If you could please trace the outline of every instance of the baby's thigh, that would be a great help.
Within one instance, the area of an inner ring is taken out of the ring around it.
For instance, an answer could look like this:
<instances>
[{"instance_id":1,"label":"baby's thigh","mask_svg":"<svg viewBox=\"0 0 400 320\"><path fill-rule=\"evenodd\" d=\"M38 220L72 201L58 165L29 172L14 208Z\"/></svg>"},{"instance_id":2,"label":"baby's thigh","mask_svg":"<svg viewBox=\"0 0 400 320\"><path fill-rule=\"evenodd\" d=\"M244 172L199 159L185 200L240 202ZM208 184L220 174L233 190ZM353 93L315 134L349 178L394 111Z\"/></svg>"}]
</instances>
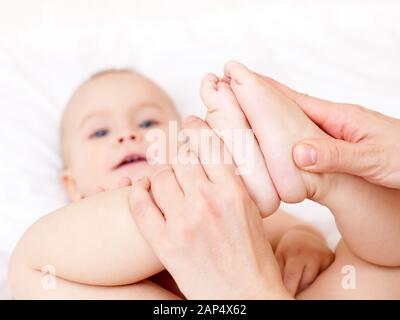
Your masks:
<instances>
[{"instance_id":1,"label":"baby's thigh","mask_svg":"<svg viewBox=\"0 0 400 320\"><path fill-rule=\"evenodd\" d=\"M320 274L313 284L297 296L298 299L400 299L400 267L396 268L383 267L371 264L355 256L346 245L342 239L337 246L335 260L330 267Z\"/></svg>"}]
</instances>

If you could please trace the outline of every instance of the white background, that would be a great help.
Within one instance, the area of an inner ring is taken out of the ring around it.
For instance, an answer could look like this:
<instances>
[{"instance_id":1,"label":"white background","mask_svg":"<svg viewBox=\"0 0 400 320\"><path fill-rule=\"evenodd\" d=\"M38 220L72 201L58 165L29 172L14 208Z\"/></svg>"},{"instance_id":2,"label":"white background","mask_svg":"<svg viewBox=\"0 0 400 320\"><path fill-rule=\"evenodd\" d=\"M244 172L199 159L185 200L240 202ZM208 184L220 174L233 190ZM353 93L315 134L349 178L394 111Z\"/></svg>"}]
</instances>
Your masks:
<instances>
[{"instance_id":1,"label":"white background","mask_svg":"<svg viewBox=\"0 0 400 320\"><path fill-rule=\"evenodd\" d=\"M91 73L103 68L128 66L137 69L157 81L170 93L182 114L205 114L198 94L200 78L208 71L221 73L223 62L229 59L236 59L301 91L331 100L358 103L400 119L400 1L350 1L299 1L213 1L209 0L195 1L130 1L22 0L12 1L0 0L0 261L0 281L5 272L4 261L23 231L37 218L64 203L65 199L58 182L58 174L61 164L58 154L58 122L63 105L75 87ZM332 246L337 239L332 217L324 208L306 202L299 205L283 206L291 212L313 223L326 233Z\"/></svg>"}]
</instances>

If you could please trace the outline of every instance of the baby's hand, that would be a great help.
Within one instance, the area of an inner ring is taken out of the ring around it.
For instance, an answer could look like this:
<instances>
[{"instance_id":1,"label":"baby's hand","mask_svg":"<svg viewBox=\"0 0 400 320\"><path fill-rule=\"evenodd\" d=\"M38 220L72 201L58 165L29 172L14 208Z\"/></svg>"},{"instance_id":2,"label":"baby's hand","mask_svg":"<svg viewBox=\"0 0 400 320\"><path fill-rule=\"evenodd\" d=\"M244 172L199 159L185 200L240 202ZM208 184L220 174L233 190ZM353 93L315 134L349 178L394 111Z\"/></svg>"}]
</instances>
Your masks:
<instances>
[{"instance_id":1,"label":"baby's hand","mask_svg":"<svg viewBox=\"0 0 400 320\"><path fill-rule=\"evenodd\" d=\"M295 227L289 230L284 234L279 242L275 251L275 255L279 265L285 286L290 293L294 296L309 286L321 272L325 270L333 261L335 255L327 246L324 239L312 231Z\"/></svg>"}]
</instances>

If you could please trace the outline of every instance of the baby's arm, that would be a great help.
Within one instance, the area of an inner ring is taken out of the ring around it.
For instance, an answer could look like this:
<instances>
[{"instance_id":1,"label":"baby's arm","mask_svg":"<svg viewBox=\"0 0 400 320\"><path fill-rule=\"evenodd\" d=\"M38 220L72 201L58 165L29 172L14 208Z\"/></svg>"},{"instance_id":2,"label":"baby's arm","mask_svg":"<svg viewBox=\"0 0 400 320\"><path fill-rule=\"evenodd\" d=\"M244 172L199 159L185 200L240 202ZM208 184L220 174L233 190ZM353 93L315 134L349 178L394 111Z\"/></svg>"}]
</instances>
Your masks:
<instances>
[{"instance_id":1,"label":"baby's arm","mask_svg":"<svg viewBox=\"0 0 400 320\"><path fill-rule=\"evenodd\" d=\"M148 297L169 299L175 297L165 290L149 282L143 280L163 270L163 266L142 237L131 218L128 203L129 187L99 194L68 205L45 216L32 225L24 235L15 249L10 262L10 272L9 277L12 290L16 298L58 298L67 297L104 298L110 293L109 297L121 297L133 298ZM44 267L54 271L57 278L57 290L43 290L41 285L43 277L41 271ZM117 286L114 288L108 288L104 286Z\"/></svg>"}]
</instances>

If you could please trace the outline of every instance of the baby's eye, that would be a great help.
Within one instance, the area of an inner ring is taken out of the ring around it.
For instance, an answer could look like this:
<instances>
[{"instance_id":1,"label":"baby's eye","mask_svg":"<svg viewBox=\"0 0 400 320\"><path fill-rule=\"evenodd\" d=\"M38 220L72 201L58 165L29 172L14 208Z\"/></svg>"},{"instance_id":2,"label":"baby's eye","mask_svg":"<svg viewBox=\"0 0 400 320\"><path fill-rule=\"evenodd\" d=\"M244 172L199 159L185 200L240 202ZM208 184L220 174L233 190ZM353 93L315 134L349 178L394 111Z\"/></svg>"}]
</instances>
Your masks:
<instances>
[{"instance_id":1,"label":"baby's eye","mask_svg":"<svg viewBox=\"0 0 400 320\"><path fill-rule=\"evenodd\" d=\"M158 122L154 120L146 120L144 121L139 124L139 128L149 128L153 126L158 124Z\"/></svg>"},{"instance_id":2,"label":"baby's eye","mask_svg":"<svg viewBox=\"0 0 400 320\"><path fill-rule=\"evenodd\" d=\"M105 136L110 132L106 129L101 129L97 130L90 135L90 138L100 138Z\"/></svg>"}]
</instances>

